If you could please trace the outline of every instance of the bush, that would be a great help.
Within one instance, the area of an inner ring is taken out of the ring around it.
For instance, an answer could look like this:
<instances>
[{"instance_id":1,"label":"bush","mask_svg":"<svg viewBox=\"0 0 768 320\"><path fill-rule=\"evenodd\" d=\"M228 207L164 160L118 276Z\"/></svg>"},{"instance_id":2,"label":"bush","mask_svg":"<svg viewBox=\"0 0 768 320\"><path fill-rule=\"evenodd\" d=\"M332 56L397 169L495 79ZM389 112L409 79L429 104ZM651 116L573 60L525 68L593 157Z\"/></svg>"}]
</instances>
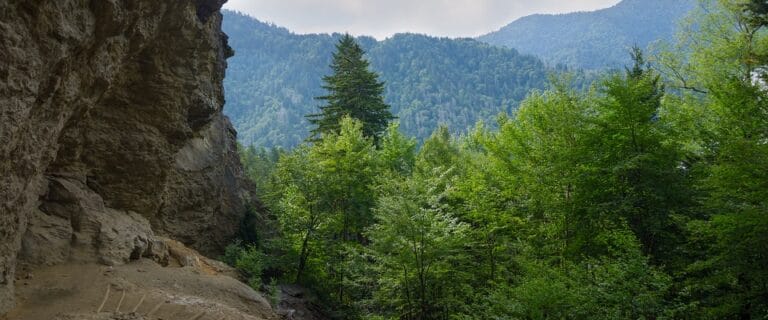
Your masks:
<instances>
[{"instance_id":1,"label":"bush","mask_svg":"<svg viewBox=\"0 0 768 320\"><path fill-rule=\"evenodd\" d=\"M238 258L243 250L243 246L241 240L236 240L225 248L225 252L223 256L221 256L219 260L226 263L230 266L235 267Z\"/></svg>"},{"instance_id":2,"label":"bush","mask_svg":"<svg viewBox=\"0 0 768 320\"><path fill-rule=\"evenodd\" d=\"M264 267L265 256L256 246L247 246L240 251L240 253L235 263L235 267L248 278L248 282L251 287L257 290L261 287L261 278Z\"/></svg>"},{"instance_id":3,"label":"bush","mask_svg":"<svg viewBox=\"0 0 768 320\"><path fill-rule=\"evenodd\" d=\"M255 290L259 290L262 284L261 278L265 265L266 256L255 246L251 245L245 246L244 247L240 241L236 241L226 247L224 256L220 260L234 267L247 279L247 283Z\"/></svg>"}]
</instances>

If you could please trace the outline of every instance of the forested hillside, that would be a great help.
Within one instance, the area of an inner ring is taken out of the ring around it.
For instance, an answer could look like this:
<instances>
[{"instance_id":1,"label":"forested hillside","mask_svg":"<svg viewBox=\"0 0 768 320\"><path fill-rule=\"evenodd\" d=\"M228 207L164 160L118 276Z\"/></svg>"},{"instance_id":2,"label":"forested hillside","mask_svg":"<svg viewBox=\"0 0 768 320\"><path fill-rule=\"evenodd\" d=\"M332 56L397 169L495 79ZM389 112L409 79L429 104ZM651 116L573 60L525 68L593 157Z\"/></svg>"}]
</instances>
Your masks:
<instances>
[{"instance_id":1,"label":"forested hillside","mask_svg":"<svg viewBox=\"0 0 768 320\"><path fill-rule=\"evenodd\" d=\"M456 131L463 131L471 127L479 120L493 121L497 113L513 111L531 89L541 89L545 87L548 72L541 61L531 56L521 55L515 50L494 47L471 39L450 39L411 34L401 34L383 41L367 38L357 39L365 49L373 71L377 72L385 83L385 97L405 133L424 140L441 122ZM294 147L307 137L309 125L304 116L316 112L319 104L314 98L326 94L321 87L321 78L331 72L329 66L334 45L342 35L296 35L283 28L276 27L235 12L224 12L224 28L237 55L230 58L225 84L227 105L225 109L238 131L241 142L247 145Z\"/></svg>"},{"instance_id":2,"label":"forested hillside","mask_svg":"<svg viewBox=\"0 0 768 320\"><path fill-rule=\"evenodd\" d=\"M656 64L648 64L641 49L633 48L627 68L605 72L589 90L578 89L567 78L554 81L546 90L532 92L516 112L500 118L497 129L479 125L465 137L439 126L421 146L394 123L384 132L364 130L371 120L346 117L316 140L289 151L245 149L241 156L273 217L271 232L258 234L258 228L243 228L244 240L229 247L227 260L249 276L254 286L264 283L291 283L309 287L332 319L396 320L499 319L763 319L768 315L768 93L765 84L768 77L768 6L764 0L712 0L692 21L677 47L659 55ZM375 76L339 67L325 81L336 95L374 102L369 107L375 111L381 106L378 89L356 94L342 85L363 77L376 88ZM354 55L337 54L335 65L342 65ZM340 108L366 108L365 104L344 105L327 102Z\"/></svg>"},{"instance_id":3,"label":"forested hillside","mask_svg":"<svg viewBox=\"0 0 768 320\"><path fill-rule=\"evenodd\" d=\"M698 0L624 0L613 7L597 11L555 15L533 15L516 20L498 31L479 37L479 40L492 44L514 48L523 53L533 54L552 64L562 63L572 67L592 69L619 67L630 62L628 58L628 51L634 44L644 48L656 40L672 40L676 28L681 19L694 8Z\"/></svg>"}]
</instances>

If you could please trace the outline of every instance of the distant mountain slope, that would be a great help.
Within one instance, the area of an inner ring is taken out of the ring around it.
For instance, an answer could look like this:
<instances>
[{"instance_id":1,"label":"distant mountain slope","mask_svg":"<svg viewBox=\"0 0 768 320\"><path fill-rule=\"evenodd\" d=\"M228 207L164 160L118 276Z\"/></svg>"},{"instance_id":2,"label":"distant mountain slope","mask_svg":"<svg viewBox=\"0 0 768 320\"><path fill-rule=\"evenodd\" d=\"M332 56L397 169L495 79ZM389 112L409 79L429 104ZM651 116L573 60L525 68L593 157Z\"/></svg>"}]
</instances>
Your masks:
<instances>
[{"instance_id":1,"label":"distant mountain slope","mask_svg":"<svg viewBox=\"0 0 768 320\"><path fill-rule=\"evenodd\" d=\"M628 48L635 44L644 47L657 40L672 38L679 21L696 5L697 0L625 0L610 8L591 12L585 12L557 15L533 15L519 19L497 31L477 38L487 43L515 48L521 52L536 55L550 63L562 63L574 67L593 69L622 66L628 62Z\"/></svg>"},{"instance_id":2,"label":"distant mountain slope","mask_svg":"<svg viewBox=\"0 0 768 320\"><path fill-rule=\"evenodd\" d=\"M442 122L456 131L471 127L480 119L490 120L500 112L513 110L531 89L542 88L546 85L547 70L542 62L533 56L521 55L516 50L496 47L471 39L449 39L410 34L401 34L380 42L368 37L357 39L368 52L372 69L380 74L382 80L386 82L386 99L400 119L404 132L424 139ZM263 146L295 146L307 137L309 125L303 115L315 112L319 102L313 98L322 95L321 77L330 73L328 66L339 35L296 35L286 29L263 23L250 17L234 12L224 12L224 28L237 55L230 58L225 83L227 105L225 109L238 131L242 143Z\"/></svg>"}]
</instances>

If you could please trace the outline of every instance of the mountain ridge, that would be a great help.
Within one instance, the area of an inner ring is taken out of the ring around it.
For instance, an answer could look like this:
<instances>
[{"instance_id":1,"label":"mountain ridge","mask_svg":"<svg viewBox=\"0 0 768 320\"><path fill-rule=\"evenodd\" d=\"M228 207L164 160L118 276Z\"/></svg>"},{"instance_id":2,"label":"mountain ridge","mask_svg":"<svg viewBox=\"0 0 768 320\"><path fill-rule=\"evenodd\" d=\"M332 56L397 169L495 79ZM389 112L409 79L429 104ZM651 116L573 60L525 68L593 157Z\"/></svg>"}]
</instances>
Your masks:
<instances>
[{"instance_id":1,"label":"mountain ridge","mask_svg":"<svg viewBox=\"0 0 768 320\"><path fill-rule=\"evenodd\" d=\"M402 33L381 41L365 36L356 39L366 51L373 71L377 72L386 84L385 101L391 105L406 133L424 140L440 124L445 124L457 131L467 129L480 120L490 121L501 112L512 112L531 89L545 88L548 68L535 56L520 54L517 50L497 47L469 38L454 39L409 33ZM303 116L315 112L319 102L313 98L324 94L321 79L332 71L328 67L340 33L299 35L282 28L234 11L224 11L224 28L236 53L229 61L228 75L225 80L227 106L226 111L240 134L241 142L247 145L292 147L302 142L308 135L308 124Z\"/></svg>"},{"instance_id":2,"label":"mountain ridge","mask_svg":"<svg viewBox=\"0 0 768 320\"><path fill-rule=\"evenodd\" d=\"M497 30L481 36L476 39L490 44L515 48L523 53L536 55L551 64L564 64L574 68L601 69L621 66L629 62L628 49L635 44L643 48L657 40L670 39L675 33L678 21L691 11L697 2L696 0L624 0L611 7L592 11L585 11L563 14L536 14L520 18Z\"/></svg>"}]
</instances>

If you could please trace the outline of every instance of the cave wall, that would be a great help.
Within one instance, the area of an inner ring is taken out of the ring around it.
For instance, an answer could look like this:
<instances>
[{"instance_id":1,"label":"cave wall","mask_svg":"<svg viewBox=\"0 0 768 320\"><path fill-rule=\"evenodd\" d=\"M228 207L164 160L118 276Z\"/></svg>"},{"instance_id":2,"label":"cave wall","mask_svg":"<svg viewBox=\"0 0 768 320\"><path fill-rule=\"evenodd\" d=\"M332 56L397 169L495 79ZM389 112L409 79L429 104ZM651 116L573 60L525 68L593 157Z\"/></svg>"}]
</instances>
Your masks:
<instances>
[{"instance_id":1,"label":"cave wall","mask_svg":"<svg viewBox=\"0 0 768 320\"><path fill-rule=\"evenodd\" d=\"M13 305L15 272L18 264L42 265L74 260L96 261L107 264L123 263L141 256L163 259L156 236L173 237L207 254L219 251L235 233L250 196L244 189L243 174L236 151L235 134L227 118L222 115L225 60L232 53L221 30L220 8L225 0L55 0L2 0L0 10L0 315Z\"/></svg>"}]
</instances>

